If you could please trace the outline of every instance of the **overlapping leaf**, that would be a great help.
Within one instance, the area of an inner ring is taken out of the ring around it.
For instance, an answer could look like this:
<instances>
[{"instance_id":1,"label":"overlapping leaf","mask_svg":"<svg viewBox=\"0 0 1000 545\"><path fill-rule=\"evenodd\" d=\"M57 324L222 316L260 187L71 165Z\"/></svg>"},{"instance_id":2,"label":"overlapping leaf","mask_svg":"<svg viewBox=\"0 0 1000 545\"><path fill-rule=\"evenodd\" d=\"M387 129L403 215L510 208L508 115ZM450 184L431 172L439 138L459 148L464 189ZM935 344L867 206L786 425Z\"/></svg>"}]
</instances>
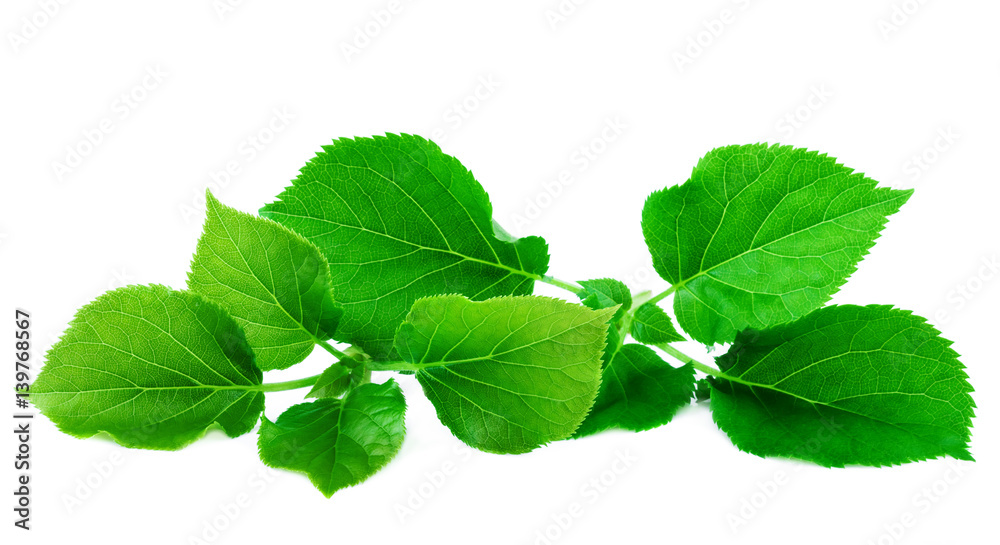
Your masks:
<instances>
[{"instance_id":1,"label":"overlapping leaf","mask_svg":"<svg viewBox=\"0 0 1000 545\"><path fill-rule=\"evenodd\" d=\"M259 453L263 462L269 466L307 473L312 483L328 498L337 490L360 483L375 473L390 461L399 450L405 433L404 416L406 405L402 392L396 383L391 379L383 384L365 384L353 389L342 399L323 398L313 402L296 405L285 411L274 423L263 417L258 440Z\"/></svg>"},{"instance_id":2,"label":"overlapping leaf","mask_svg":"<svg viewBox=\"0 0 1000 545\"><path fill-rule=\"evenodd\" d=\"M284 369L303 360L312 350L316 342L332 338L344 310L333 300L328 262L313 244L278 223L241 212L221 204L211 193L206 192L207 217L203 235L198 243L188 280L188 288L221 304L241 325L256 356L257 365L264 370Z\"/></svg>"},{"instance_id":3,"label":"overlapping leaf","mask_svg":"<svg viewBox=\"0 0 1000 545\"><path fill-rule=\"evenodd\" d=\"M431 142L415 136L390 134L384 137L337 140L312 159L277 200L261 209L261 214L282 223L316 244L328 258L335 297L345 308L337 338L359 345L376 360L392 358L393 333L417 298L444 293L459 293L478 300L506 294L530 295L534 280L547 270L548 257L546 243L538 237L515 239L496 226L487 194L466 167Z\"/></svg>"},{"instance_id":4,"label":"overlapping leaf","mask_svg":"<svg viewBox=\"0 0 1000 545\"><path fill-rule=\"evenodd\" d=\"M906 311L884 306L846 306L825 307L795 322L759 332L742 332L728 353L716 360L725 377L712 379L711 406L715 420L740 449L762 456L796 457L827 466L854 464L877 466L897 464L947 455L962 459L972 459L967 448L974 405L964 369L948 341L922 319Z\"/></svg>"},{"instance_id":5,"label":"overlapping leaf","mask_svg":"<svg viewBox=\"0 0 1000 545\"><path fill-rule=\"evenodd\" d=\"M668 314L656 304L646 303L637 308L630 326L630 332L634 339L641 343L654 345L671 343L686 340L676 330Z\"/></svg>"},{"instance_id":6,"label":"overlapping leaf","mask_svg":"<svg viewBox=\"0 0 1000 545\"><path fill-rule=\"evenodd\" d=\"M592 409L573 437L582 437L612 428L618 428L635 431L643 431L665 424L671 420L678 410L690 403L694 390L694 370L690 364L675 368L666 363L650 348L637 344L626 344L617 346L611 356L610 363L603 371L600 390Z\"/></svg>"},{"instance_id":7,"label":"overlapping leaf","mask_svg":"<svg viewBox=\"0 0 1000 545\"><path fill-rule=\"evenodd\" d=\"M527 452L545 443L569 437L583 421L597 394L608 319L614 314L615 308L597 311L551 298L532 296L500 297L476 303L462 296L449 295L425 298L417 301L396 335L396 349L406 362L415 364L417 378L441 419L459 439L478 449L500 453Z\"/></svg>"},{"instance_id":8,"label":"overlapping leaf","mask_svg":"<svg viewBox=\"0 0 1000 545\"><path fill-rule=\"evenodd\" d=\"M913 192L875 187L877 183L837 163L835 159L802 149L757 144L714 149L699 161L687 183L652 193L643 209L642 228L658 274L675 286L674 309L680 326L697 340L707 344L730 342L744 327L763 328L794 320L823 305L854 270L880 233L888 215L894 214Z\"/></svg>"},{"instance_id":9,"label":"overlapping leaf","mask_svg":"<svg viewBox=\"0 0 1000 545\"><path fill-rule=\"evenodd\" d=\"M223 309L199 295L154 285L125 287L106 293L81 308L60 341L48 352L45 366L32 386L31 399L63 432L83 438L105 431L121 444L130 447L171 450L180 448L199 437L216 422L232 438L251 430L263 408L262 373L254 363L253 355L239 326Z\"/></svg>"}]
</instances>

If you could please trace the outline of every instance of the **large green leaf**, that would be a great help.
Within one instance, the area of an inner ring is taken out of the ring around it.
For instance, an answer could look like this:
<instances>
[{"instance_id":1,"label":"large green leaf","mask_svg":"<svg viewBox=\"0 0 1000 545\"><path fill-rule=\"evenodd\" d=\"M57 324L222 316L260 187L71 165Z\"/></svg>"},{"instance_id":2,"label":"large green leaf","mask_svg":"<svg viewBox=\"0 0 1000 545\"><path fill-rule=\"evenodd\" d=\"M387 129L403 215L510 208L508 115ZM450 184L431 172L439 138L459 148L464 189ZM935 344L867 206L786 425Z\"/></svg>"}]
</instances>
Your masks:
<instances>
[{"instance_id":1,"label":"large green leaf","mask_svg":"<svg viewBox=\"0 0 1000 545\"><path fill-rule=\"evenodd\" d=\"M412 363L419 381L441 420L457 437L471 446L488 452L515 453L527 452L545 443L569 437L583 421L597 394L608 319L615 313L615 308L598 311L552 298L533 296L500 297L476 303L462 296L449 295L424 298L417 301L396 334L396 349L406 362Z\"/></svg>"},{"instance_id":2,"label":"large green leaf","mask_svg":"<svg viewBox=\"0 0 1000 545\"><path fill-rule=\"evenodd\" d=\"M48 352L45 366L31 387L31 399L63 432L83 438L105 431L123 446L171 450L180 448L201 436L209 426L218 423L231 438L250 431L263 408L262 373L254 363L253 354L238 324L219 306L197 294L156 286L131 286L108 292L81 308L60 341Z\"/></svg>"},{"instance_id":3,"label":"large green leaf","mask_svg":"<svg viewBox=\"0 0 1000 545\"><path fill-rule=\"evenodd\" d=\"M728 353L716 359L726 378L712 378L711 406L715 420L740 449L762 456L796 457L830 467L851 464L882 466L949 455L961 459L972 459L967 449L974 404L964 368L947 340L921 318L887 306L826 306L795 322L759 332L742 332Z\"/></svg>"},{"instance_id":4,"label":"large green leaf","mask_svg":"<svg viewBox=\"0 0 1000 545\"><path fill-rule=\"evenodd\" d=\"M277 220L315 243L328 258L335 297L346 309L337 338L359 345L376 360L392 358L393 333L417 298L434 294L457 293L479 300L501 295L530 295L534 281L547 270L548 256L545 241L537 237L514 239L492 222L492 206L483 188L458 160L443 153L438 146L417 136L388 134L384 137L337 140L312 159L276 201L261 208L261 215Z\"/></svg>"},{"instance_id":5,"label":"large green leaf","mask_svg":"<svg viewBox=\"0 0 1000 545\"><path fill-rule=\"evenodd\" d=\"M404 421L405 399L398 385L391 379L382 384L364 384L352 390L342 399L323 398L313 402L295 405L287 410L273 423L264 416L259 433L258 444L261 460L269 466L299 471L307 474L312 482L326 497L330 497L335 491L364 481L388 463L399 450L405 433Z\"/></svg>"},{"instance_id":6,"label":"large green leaf","mask_svg":"<svg viewBox=\"0 0 1000 545\"><path fill-rule=\"evenodd\" d=\"M223 205L210 192L206 194L207 216L204 232L198 243L188 280L189 289L220 303L239 323L256 355L257 365L264 370L284 369L303 360L312 350L316 342L332 338L343 311L333 298L327 261L315 245L278 223L241 212Z\"/></svg>"},{"instance_id":7,"label":"large green leaf","mask_svg":"<svg viewBox=\"0 0 1000 545\"><path fill-rule=\"evenodd\" d=\"M665 424L670 421L679 409L690 403L694 390L694 370L690 364L675 368L666 363L650 348L637 344L627 344L618 346L612 355L610 364L603 370L601 387L592 409L573 437L582 437L612 428L642 431Z\"/></svg>"},{"instance_id":8,"label":"large green leaf","mask_svg":"<svg viewBox=\"0 0 1000 545\"><path fill-rule=\"evenodd\" d=\"M737 332L749 327L759 329L794 320L822 306L847 279L878 236L888 216L897 211L913 192L876 187L877 183L837 163L833 157L786 146L758 144L714 149L701 159L686 183L652 193L643 208L642 229L657 272L675 288L674 309L680 326L697 340L707 344L731 342Z\"/></svg>"}]
</instances>

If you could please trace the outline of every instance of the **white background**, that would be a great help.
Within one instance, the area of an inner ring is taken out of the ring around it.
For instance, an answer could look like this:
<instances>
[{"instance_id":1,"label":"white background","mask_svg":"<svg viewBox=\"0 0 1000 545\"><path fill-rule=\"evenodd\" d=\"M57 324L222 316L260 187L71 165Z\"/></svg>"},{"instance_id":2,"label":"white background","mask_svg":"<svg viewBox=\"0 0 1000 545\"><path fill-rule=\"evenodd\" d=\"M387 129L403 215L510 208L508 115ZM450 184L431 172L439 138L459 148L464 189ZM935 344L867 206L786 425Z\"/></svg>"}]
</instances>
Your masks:
<instances>
[{"instance_id":1,"label":"white background","mask_svg":"<svg viewBox=\"0 0 1000 545\"><path fill-rule=\"evenodd\" d=\"M714 425L707 406L691 406L665 426L642 434L616 432L555 444L518 457L470 452L440 424L412 377L400 378L408 397L407 437L397 459L370 480L325 500L301 474L262 471L252 433L231 441L218 432L177 453L128 450L102 439L76 440L36 418L32 445L33 531L13 533L11 510L4 508L8 534L30 543L65 543L84 538L115 543L300 543L540 543L538 531L561 535L551 543L963 543L989 539L996 507L998 406L997 309L1000 281L982 262L998 259L997 170L1000 53L996 2L885 0L822 2L770 1L584 1L554 26L547 15L559 2L402 1L386 25L372 21L390 2L243 2L221 16L213 0L162 2L68 2L49 18L37 0L7 0L0 9L2 122L0 150L0 280L5 314L20 306L33 314L35 367L79 306L122 283L162 283L182 289L203 216L198 206L211 175L233 161L240 171L215 192L224 203L253 212L279 192L321 145L337 137L407 131L432 137L470 168L490 193L497 219L515 234L542 234L551 245L551 274L570 279L610 276L627 280L635 290L667 286L653 274L638 222L646 194L684 181L700 155L719 145L777 141L824 151L889 186L917 189L834 303L893 303L929 318L956 344L977 391L972 450L978 461L951 472L954 461L937 460L884 469L828 469L741 453ZM302 365L266 378L282 380L315 374L329 362L319 350ZM602 493L585 486L611 469L619 453L635 459ZM4 494L13 488L13 434L3 435ZM266 414L273 420L303 392L268 395ZM58 175L52 164L67 162L68 146L87 152L78 165ZM563 530L553 524L575 503L584 511ZM249 501L235 517L221 514L242 493ZM90 150L84 133L111 127ZM114 461L112 473L99 479L95 470ZM3 387L10 392L13 372L6 367ZM287 124L275 119L275 109L294 117ZM685 348L709 362L700 346ZM555 183L565 169L573 183ZM358 38L366 24L377 36ZM913 499L927 489L935 501ZM909 512L913 527L897 525ZM205 525L225 527L216 536Z\"/></svg>"}]
</instances>

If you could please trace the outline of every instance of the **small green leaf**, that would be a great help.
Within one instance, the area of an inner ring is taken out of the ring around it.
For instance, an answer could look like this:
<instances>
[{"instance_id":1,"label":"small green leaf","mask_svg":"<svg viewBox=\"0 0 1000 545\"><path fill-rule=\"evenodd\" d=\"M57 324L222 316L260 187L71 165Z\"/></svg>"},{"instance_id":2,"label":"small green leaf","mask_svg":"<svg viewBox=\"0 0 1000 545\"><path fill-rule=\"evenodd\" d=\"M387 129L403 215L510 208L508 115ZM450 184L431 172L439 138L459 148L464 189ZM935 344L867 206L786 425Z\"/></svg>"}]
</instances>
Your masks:
<instances>
[{"instance_id":1,"label":"small green leaf","mask_svg":"<svg viewBox=\"0 0 1000 545\"><path fill-rule=\"evenodd\" d=\"M80 310L59 342L47 353L45 366L31 387L31 401L64 432L82 439L104 431L120 444L128 447L170 450L179 449L200 437L215 422L232 438L251 430L263 408L264 395L260 390L262 374L239 326L221 307L197 294L154 285L125 287L103 294Z\"/></svg>"},{"instance_id":2,"label":"small green leaf","mask_svg":"<svg viewBox=\"0 0 1000 545\"><path fill-rule=\"evenodd\" d=\"M630 332L633 338L637 341L644 344L666 344L683 341L686 339L676 331L668 314L656 304L647 303L640 306L634 314Z\"/></svg>"},{"instance_id":3,"label":"small green leaf","mask_svg":"<svg viewBox=\"0 0 1000 545\"><path fill-rule=\"evenodd\" d=\"M710 399L711 389L711 384L708 378L706 377L697 380L695 384L695 398L697 402L706 401Z\"/></svg>"},{"instance_id":4,"label":"small green leaf","mask_svg":"<svg viewBox=\"0 0 1000 545\"><path fill-rule=\"evenodd\" d=\"M643 431L665 424L671 420L678 410L690 403L694 390L694 371L690 364L675 368L666 363L650 348L637 344L626 344L614 353L610 364L604 369L600 389L593 408L573 437L582 437L612 428L618 428L635 431Z\"/></svg>"},{"instance_id":5,"label":"small green leaf","mask_svg":"<svg viewBox=\"0 0 1000 545\"><path fill-rule=\"evenodd\" d=\"M333 300L328 262L313 244L278 223L241 212L223 205L207 191L207 217L203 235L198 243L188 280L189 289L220 303L239 323L256 355L257 365L263 370L284 369L303 360L312 350L317 341L331 339L344 310Z\"/></svg>"},{"instance_id":6,"label":"small green leaf","mask_svg":"<svg viewBox=\"0 0 1000 545\"><path fill-rule=\"evenodd\" d=\"M341 363L335 363L325 370L305 397L308 398L332 398L339 397L350 388L351 382L352 370Z\"/></svg>"},{"instance_id":7,"label":"small green leaf","mask_svg":"<svg viewBox=\"0 0 1000 545\"><path fill-rule=\"evenodd\" d=\"M631 293L626 285L617 280L606 278L582 281L579 284L585 289L578 294L583 304L594 310L598 310L620 305L618 310L612 319L612 323L617 323L631 307L632 303Z\"/></svg>"},{"instance_id":8,"label":"small green leaf","mask_svg":"<svg viewBox=\"0 0 1000 545\"><path fill-rule=\"evenodd\" d=\"M711 407L715 421L740 449L761 456L780 456L804 459L827 467L851 464L874 466L891 465L947 455L971 461L967 446L974 406L964 368L946 340L922 318L887 306L844 306L825 307L795 322L759 332L742 332L727 354L716 359L724 377L712 379Z\"/></svg>"},{"instance_id":9,"label":"small green leaf","mask_svg":"<svg viewBox=\"0 0 1000 545\"><path fill-rule=\"evenodd\" d=\"M840 288L872 246L888 218L908 199L912 192L876 187L877 183L821 154L785 146L757 144L714 149L701 159L686 183L653 193L647 200L642 213L642 228L657 273L675 287L674 310L680 326L698 341L707 344L732 342L737 332L749 327L759 329L795 320L822 306Z\"/></svg>"},{"instance_id":10,"label":"small green leaf","mask_svg":"<svg viewBox=\"0 0 1000 545\"><path fill-rule=\"evenodd\" d=\"M312 159L276 201L263 207L260 213L289 227L315 243L328 258L335 296L344 306L345 313L337 334L339 340L359 345L376 360L392 359L393 334L416 299L425 296L456 292L477 300L503 295L526 295L532 292L534 280L546 271L548 263L547 245L538 237L514 239L492 220L492 207L485 191L464 166L433 143L416 136L390 134L383 137L337 140Z\"/></svg>"},{"instance_id":11,"label":"small green leaf","mask_svg":"<svg viewBox=\"0 0 1000 545\"><path fill-rule=\"evenodd\" d=\"M580 425L594 401L599 386L601 362L609 320L616 308L597 311L555 299L533 296L500 297L477 303L456 294L419 299L396 334L396 349L405 361L415 364L417 378L441 420L459 439L478 449L499 453L523 453L547 443L569 437Z\"/></svg>"},{"instance_id":12,"label":"small green leaf","mask_svg":"<svg viewBox=\"0 0 1000 545\"><path fill-rule=\"evenodd\" d=\"M325 398L293 406L287 410L273 423L264 417L259 431L258 446L261 459L267 466L305 472L314 484L327 498L340 489L360 483L375 473L389 462L399 450L405 433L404 416L406 406L403 393L393 379L381 384L364 384L352 390L342 399Z\"/></svg>"}]
</instances>

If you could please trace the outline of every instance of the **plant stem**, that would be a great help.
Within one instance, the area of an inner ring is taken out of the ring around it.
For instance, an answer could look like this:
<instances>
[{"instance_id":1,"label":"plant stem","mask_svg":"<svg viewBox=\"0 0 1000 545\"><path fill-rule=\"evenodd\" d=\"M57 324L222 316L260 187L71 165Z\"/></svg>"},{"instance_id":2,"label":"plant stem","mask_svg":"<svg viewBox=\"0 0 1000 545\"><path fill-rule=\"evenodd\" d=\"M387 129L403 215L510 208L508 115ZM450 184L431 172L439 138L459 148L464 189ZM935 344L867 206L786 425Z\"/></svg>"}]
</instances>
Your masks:
<instances>
[{"instance_id":1,"label":"plant stem","mask_svg":"<svg viewBox=\"0 0 1000 545\"><path fill-rule=\"evenodd\" d=\"M343 352L337 349L331 345L327 342L322 340L317 340L317 344L323 348L328 352L339 360L348 358L349 356Z\"/></svg>"},{"instance_id":2,"label":"plant stem","mask_svg":"<svg viewBox=\"0 0 1000 545\"><path fill-rule=\"evenodd\" d=\"M371 371L416 371L422 368L429 367L426 365L418 365L402 361L394 361L390 362L368 362L367 365Z\"/></svg>"},{"instance_id":3,"label":"plant stem","mask_svg":"<svg viewBox=\"0 0 1000 545\"><path fill-rule=\"evenodd\" d=\"M578 295L583 289L580 285L574 282L561 280L548 275L539 275L536 280L558 287L571 292Z\"/></svg>"},{"instance_id":4,"label":"plant stem","mask_svg":"<svg viewBox=\"0 0 1000 545\"><path fill-rule=\"evenodd\" d=\"M681 362L691 364L695 369L712 376L727 378L727 376L721 371L712 367L699 362L675 348L667 344L657 344L656 346Z\"/></svg>"},{"instance_id":5,"label":"plant stem","mask_svg":"<svg viewBox=\"0 0 1000 545\"><path fill-rule=\"evenodd\" d=\"M255 390L265 392L272 392L289 390L301 388L314 385L322 374L318 374L313 376L307 377L300 379L284 382L268 383L263 384Z\"/></svg>"},{"instance_id":6,"label":"plant stem","mask_svg":"<svg viewBox=\"0 0 1000 545\"><path fill-rule=\"evenodd\" d=\"M647 300L646 303L655 304L674 292L683 285L683 281L679 283L674 285Z\"/></svg>"}]
</instances>

